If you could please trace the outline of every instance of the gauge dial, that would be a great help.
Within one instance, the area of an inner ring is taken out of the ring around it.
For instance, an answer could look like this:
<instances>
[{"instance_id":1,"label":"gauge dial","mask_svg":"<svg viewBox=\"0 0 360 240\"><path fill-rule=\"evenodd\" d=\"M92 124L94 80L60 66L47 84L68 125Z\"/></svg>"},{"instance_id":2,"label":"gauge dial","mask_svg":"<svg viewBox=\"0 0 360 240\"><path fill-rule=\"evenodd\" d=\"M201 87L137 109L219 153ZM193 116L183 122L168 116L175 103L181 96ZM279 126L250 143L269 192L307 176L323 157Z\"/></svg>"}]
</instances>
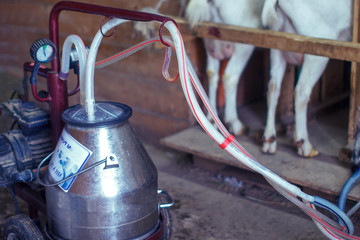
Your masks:
<instances>
[{"instance_id":1,"label":"gauge dial","mask_svg":"<svg viewBox=\"0 0 360 240\"><path fill-rule=\"evenodd\" d=\"M35 61L41 63L47 63L51 61L54 57L56 53L56 48L52 42L50 40L46 39L40 39L36 41L35 41L30 50L30 54Z\"/></svg>"},{"instance_id":2,"label":"gauge dial","mask_svg":"<svg viewBox=\"0 0 360 240\"><path fill-rule=\"evenodd\" d=\"M43 45L42 47L37 50L36 55L37 60L41 62L45 62L49 60L52 56L54 51L52 47L49 45Z\"/></svg>"}]
</instances>

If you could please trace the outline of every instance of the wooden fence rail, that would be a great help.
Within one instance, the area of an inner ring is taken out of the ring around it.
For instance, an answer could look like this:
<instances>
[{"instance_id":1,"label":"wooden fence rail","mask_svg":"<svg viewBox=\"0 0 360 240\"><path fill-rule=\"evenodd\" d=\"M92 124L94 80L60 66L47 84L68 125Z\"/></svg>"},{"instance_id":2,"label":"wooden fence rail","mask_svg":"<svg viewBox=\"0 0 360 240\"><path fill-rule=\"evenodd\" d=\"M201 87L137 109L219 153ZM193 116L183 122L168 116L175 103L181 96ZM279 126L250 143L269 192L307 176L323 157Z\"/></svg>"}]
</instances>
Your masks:
<instances>
[{"instance_id":1,"label":"wooden fence rail","mask_svg":"<svg viewBox=\"0 0 360 240\"><path fill-rule=\"evenodd\" d=\"M191 31L187 26L187 22L182 19L176 19L176 21L180 27L182 34L192 34L198 37L205 38L219 39L224 40L254 45L258 47L269 48L274 48L288 51L306 53L324 56L331 58L342 60L360 62L360 44L349 42L324 39L309 37L301 35L274 31L270 30L251 28L229 25L205 22L197 24Z\"/></svg>"}]
</instances>

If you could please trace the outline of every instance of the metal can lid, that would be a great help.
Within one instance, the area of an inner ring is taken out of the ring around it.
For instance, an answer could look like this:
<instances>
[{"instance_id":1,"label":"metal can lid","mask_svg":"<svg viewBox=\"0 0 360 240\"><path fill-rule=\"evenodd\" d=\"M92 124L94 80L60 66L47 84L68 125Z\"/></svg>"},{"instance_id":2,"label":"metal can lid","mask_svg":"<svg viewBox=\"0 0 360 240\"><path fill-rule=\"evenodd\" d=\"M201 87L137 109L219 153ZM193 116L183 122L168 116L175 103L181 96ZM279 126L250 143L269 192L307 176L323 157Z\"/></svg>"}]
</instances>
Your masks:
<instances>
[{"instance_id":1,"label":"metal can lid","mask_svg":"<svg viewBox=\"0 0 360 240\"><path fill-rule=\"evenodd\" d=\"M124 104L112 102L96 102L95 107L95 111L94 115L90 119L84 108L79 104L71 107L65 110L62 115L62 118L65 123L68 124L81 127L99 127L112 125L121 123L127 121L131 117L132 113L132 109L128 106Z\"/></svg>"}]
</instances>

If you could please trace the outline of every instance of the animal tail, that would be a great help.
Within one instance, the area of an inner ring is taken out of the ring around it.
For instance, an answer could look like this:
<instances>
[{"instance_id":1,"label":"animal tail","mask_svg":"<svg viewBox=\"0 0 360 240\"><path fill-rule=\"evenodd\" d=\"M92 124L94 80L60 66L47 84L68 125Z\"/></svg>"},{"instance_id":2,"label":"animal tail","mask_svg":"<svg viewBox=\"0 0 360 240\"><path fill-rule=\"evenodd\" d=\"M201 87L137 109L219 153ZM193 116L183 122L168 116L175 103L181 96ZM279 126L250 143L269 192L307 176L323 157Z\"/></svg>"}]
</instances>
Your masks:
<instances>
[{"instance_id":1,"label":"animal tail","mask_svg":"<svg viewBox=\"0 0 360 240\"><path fill-rule=\"evenodd\" d=\"M281 27L281 16L279 16L279 11L277 11L278 4L278 0L265 0L261 17L261 20L264 27L279 31Z\"/></svg>"},{"instance_id":2,"label":"animal tail","mask_svg":"<svg viewBox=\"0 0 360 240\"><path fill-rule=\"evenodd\" d=\"M208 1L209 0L190 0L190 1L187 6L185 12L185 18L189 21L190 25L191 28L195 26L198 23L204 21L210 21L210 7Z\"/></svg>"}]
</instances>

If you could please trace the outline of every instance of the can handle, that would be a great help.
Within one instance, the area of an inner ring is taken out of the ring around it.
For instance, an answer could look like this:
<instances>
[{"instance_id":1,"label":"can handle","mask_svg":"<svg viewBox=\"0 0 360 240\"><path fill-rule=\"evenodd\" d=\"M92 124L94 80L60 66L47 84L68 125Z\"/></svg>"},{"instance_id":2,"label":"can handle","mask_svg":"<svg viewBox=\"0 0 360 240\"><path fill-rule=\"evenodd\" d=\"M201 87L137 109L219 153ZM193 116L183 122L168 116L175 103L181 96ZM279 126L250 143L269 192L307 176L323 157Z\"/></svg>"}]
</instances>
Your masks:
<instances>
[{"instance_id":1,"label":"can handle","mask_svg":"<svg viewBox=\"0 0 360 240\"><path fill-rule=\"evenodd\" d=\"M36 170L36 174L37 182L41 185L47 187L55 186L60 184L81 174L91 169L104 163L106 163L108 158L106 158L95 163L91 165L86 168L81 170L76 173L72 174L65 178L57 182L49 184L43 181L40 176L40 169L44 164L44 163L50 159L50 158L54 153L54 151L53 151L40 162Z\"/></svg>"},{"instance_id":2,"label":"can handle","mask_svg":"<svg viewBox=\"0 0 360 240\"><path fill-rule=\"evenodd\" d=\"M164 199L168 201L165 203L161 203L159 204L159 208L168 208L173 206L174 205L174 201L168 192L164 190L160 189L157 190L159 196L160 195L164 196L165 197L161 198L160 199L161 202L161 199Z\"/></svg>"}]
</instances>

